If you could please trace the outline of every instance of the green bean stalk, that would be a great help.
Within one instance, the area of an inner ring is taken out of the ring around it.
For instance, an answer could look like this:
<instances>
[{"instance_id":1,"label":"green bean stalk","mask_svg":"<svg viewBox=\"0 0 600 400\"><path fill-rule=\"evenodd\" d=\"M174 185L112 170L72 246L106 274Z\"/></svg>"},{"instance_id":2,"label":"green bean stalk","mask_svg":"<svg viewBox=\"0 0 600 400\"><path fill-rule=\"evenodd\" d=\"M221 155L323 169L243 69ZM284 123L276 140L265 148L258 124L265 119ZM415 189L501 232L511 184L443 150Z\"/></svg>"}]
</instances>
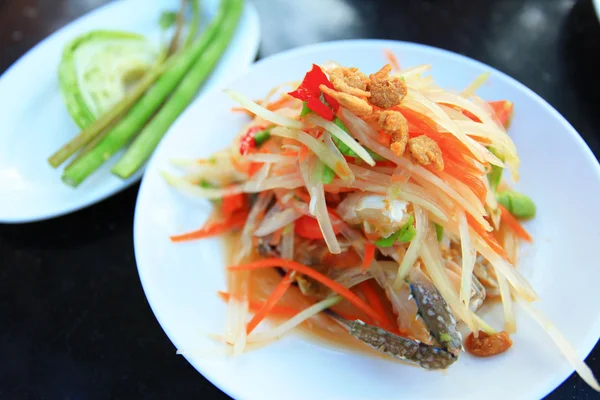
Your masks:
<instances>
[{"instance_id":1,"label":"green bean stalk","mask_svg":"<svg viewBox=\"0 0 600 400\"><path fill-rule=\"evenodd\" d=\"M63 173L63 181L72 186L77 186L118 151L132 140L135 135L144 127L162 105L166 108L170 104L167 111L176 115L170 115L160 112L156 115L157 121L149 124L156 131L160 131L169 120L173 121L191 100L182 99L183 106L178 104L171 104L173 99L177 99L179 95L175 95L165 103L177 86L177 91L186 94L193 85L196 90L203 79L198 78L199 73L195 69L190 70L206 51L210 55L209 62L214 56L218 60L221 54L215 55L214 52L223 52L229 40L219 46L214 47L210 45L214 41L221 43L221 36L230 38L237 24L244 0L222 0L217 15L200 37L189 47L177 53L169 59L169 66L156 82L140 99L131 109L106 135L99 143L68 166ZM196 79L185 77L188 72ZM187 89L178 89L180 83ZM208 75L210 69L204 73ZM196 86L192 84L200 81Z\"/></svg>"},{"instance_id":2,"label":"green bean stalk","mask_svg":"<svg viewBox=\"0 0 600 400\"><path fill-rule=\"evenodd\" d=\"M231 17L224 21L219 34L205 51L196 61L189 72L166 103L157 114L136 138L122 159L112 168L112 172L123 179L130 177L144 164L168 129L179 115L193 100L200 86L206 79L219 60L234 33L237 22L242 9L242 2L236 0L230 9Z\"/></svg>"}]
</instances>

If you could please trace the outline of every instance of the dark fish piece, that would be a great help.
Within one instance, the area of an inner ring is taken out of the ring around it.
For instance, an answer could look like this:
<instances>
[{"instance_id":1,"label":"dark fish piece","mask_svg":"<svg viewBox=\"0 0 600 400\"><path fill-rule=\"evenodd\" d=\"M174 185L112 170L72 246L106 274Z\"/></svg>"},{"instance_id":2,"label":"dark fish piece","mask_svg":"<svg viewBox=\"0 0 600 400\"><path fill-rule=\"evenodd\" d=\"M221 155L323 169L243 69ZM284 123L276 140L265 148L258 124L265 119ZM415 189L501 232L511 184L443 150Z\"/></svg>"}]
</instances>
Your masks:
<instances>
[{"instance_id":1,"label":"dark fish piece","mask_svg":"<svg viewBox=\"0 0 600 400\"><path fill-rule=\"evenodd\" d=\"M462 348L462 337L456 328L456 320L447 304L432 282L418 269L413 269L410 274L409 281L411 292L418 306L418 312L428 327L432 335L440 344L444 348L455 356L458 356Z\"/></svg>"},{"instance_id":2,"label":"dark fish piece","mask_svg":"<svg viewBox=\"0 0 600 400\"><path fill-rule=\"evenodd\" d=\"M343 318L336 313L330 310L326 310L327 313L337 319L349 332L353 336L374 349L387 355L395 358L415 363L424 368L434 370L445 369L458 359L457 357L447 351L407 338L396 335L372 325L363 322L359 320L349 321Z\"/></svg>"}]
</instances>

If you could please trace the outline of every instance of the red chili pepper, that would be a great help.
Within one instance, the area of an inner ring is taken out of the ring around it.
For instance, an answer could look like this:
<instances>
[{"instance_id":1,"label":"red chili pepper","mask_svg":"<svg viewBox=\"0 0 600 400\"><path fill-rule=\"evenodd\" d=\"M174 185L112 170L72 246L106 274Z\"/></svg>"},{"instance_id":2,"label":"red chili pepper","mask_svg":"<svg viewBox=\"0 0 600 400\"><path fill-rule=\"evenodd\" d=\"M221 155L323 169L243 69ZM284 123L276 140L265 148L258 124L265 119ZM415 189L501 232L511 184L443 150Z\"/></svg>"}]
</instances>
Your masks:
<instances>
[{"instance_id":1,"label":"red chili pepper","mask_svg":"<svg viewBox=\"0 0 600 400\"><path fill-rule=\"evenodd\" d=\"M265 127L261 126L254 126L249 128L247 132L244 134L240 140L240 155L246 155L250 149L256 148L256 144L254 138L256 133L265 129Z\"/></svg>"},{"instance_id":2,"label":"red chili pepper","mask_svg":"<svg viewBox=\"0 0 600 400\"><path fill-rule=\"evenodd\" d=\"M333 118L333 111L337 111L339 104L335 99L328 95L324 94L325 99L332 109L323 103L320 98L322 91L318 88L321 84L333 89L333 86L319 66L314 63L311 71L307 72L300 86L295 91L288 93L291 96L306 102L308 107L314 112L326 119L331 121Z\"/></svg>"},{"instance_id":3,"label":"red chili pepper","mask_svg":"<svg viewBox=\"0 0 600 400\"><path fill-rule=\"evenodd\" d=\"M315 218L308 216L301 216L295 223L295 233L299 236L309 239L323 239L323 235L320 227L317 220ZM337 235L341 229L340 225L333 224L333 229L335 234ZM330 213L330 217L333 223L337 217Z\"/></svg>"},{"instance_id":4,"label":"red chili pepper","mask_svg":"<svg viewBox=\"0 0 600 400\"><path fill-rule=\"evenodd\" d=\"M228 196L222 197L221 208L223 214L226 218L230 218L233 214L241 210L247 210L248 206L247 199L244 193L239 193Z\"/></svg>"}]
</instances>

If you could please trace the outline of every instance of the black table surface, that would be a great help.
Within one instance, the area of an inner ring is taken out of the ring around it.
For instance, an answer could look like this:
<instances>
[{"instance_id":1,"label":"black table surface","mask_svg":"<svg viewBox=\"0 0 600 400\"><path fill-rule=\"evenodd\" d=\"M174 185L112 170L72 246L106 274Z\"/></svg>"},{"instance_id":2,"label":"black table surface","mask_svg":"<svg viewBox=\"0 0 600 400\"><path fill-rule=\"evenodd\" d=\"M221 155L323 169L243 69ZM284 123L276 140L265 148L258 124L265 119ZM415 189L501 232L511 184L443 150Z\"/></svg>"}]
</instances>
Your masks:
<instances>
[{"instance_id":1,"label":"black table surface","mask_svg":"<svg viewBox=\"0 0 600 400\"><path fill-rule=\"evenodd\" d=\"M28 399L191 398L224 399L228 398L195 371L185 359L175 354L175 349L157 322L146 300L138 278L133 251L132 224L138 185L109 199L70 215L43 222L19 225L0 225L0 399ZM600 114L598 110L600 87L600 28L591 0L527 0L523 1L455 0L374 1L362 0L254 0L261 17L262 40L259 58L305 44L345 38L386 38L428 44L467 55L507 73L537 92L569 120L598 157L600 153ZM0 73L5 70L40 40L91 9L103 5L108 0L0 0ZM599 399L600 395L594 392L576 375L572 375L547 399ZM596 374L600 376L600 348L598 344L586 360Z\"/></svg>"}]
</instances>

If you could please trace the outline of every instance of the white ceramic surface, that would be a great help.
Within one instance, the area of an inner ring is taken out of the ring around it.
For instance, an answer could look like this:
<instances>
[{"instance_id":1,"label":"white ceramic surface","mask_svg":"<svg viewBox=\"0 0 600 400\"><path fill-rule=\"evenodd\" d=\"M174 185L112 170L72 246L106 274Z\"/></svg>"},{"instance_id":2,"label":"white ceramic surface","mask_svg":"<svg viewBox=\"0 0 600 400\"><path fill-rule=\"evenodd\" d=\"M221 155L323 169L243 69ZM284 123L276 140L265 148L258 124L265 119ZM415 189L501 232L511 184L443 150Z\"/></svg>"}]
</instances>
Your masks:
<instances>
[{"instance_id":1,"label":"white ceramic surface","mask_svg":"<svg viewBox=\"0 0 600 400\"><path fill-rule=\"evenodd\" d=\"M179 0L121 0L93 11L61 29L41 42L19 60L0 77L0 161L0 223L16 223L40 220L64 214L90 205L126 188L141 178L142 170L125 182L110 173L110 167L118 160L117 156L107 163L76 189L64 185L61 180L61 170L53 170L45 160L79 131L67 112L60 95L57 70L64 45L79 34L95 29L114 29L138 32L150 37L158 44L160 33L158 21L161 11L178 9ZM243 72L254 61L258 48L260 34L258 16L250 2L246 4L238 29L229 47L213 73L203 87L202 93ZM201 2L207 19L215 14L218 4L217 0L208 0Z\"/></svg>"},{"instance_id":2,"label":"white ceramic surface","mask_svg":"<svg viewBox=\"0 0 600 400\"><path fill-rule=\"evenodd\" d=\"M593 0L593 4L597 15L599 20L600 20L600 0Z\"/></svg>"},{"instance_id":3,"label":"white ceramic surface","mask_svg":"<svg viewBox=\"0 0 600 400\"><path fill-rule=\"evenodd\" d=\"M388 360L360 355L344 349L329 347L296 334L289 335L269 346L234 359L206 356L214 346L204 333L222 333L225 307L214 293L225 288L223 248L218 238L174 245L167 235L199 227L211 209L207 201L186 199L166 185L159 174L160 170L171 170L168 159L183 157L204 157L228 144L239 128L245 117L229 113L232 103L222 91L214 91L193 104L171 129L150 162L139 193L134 225L135 251L141 280L149 302L158 320L176 347L190 353L186 357L202 374L235 399L253 400L336 399L540 399L556 387L573 372L550 339L522 310L517 309L518 329L512 350L496 357L482 360L465 354L446 372L429 372ZM515 187L532 196L538 207L537 217L526 225L535 238L535 243L522 249L520 268L537 290L543 302L539 306L556 324L584 357L592 349L600 334L600 315L597 293L600 271L597 267L597 245L600 239L600 216L597 211L597 200L600 196L600 168L588 147L568 122L537 95L513 79L485 65L456 54L420 45L387 41L347 41L327 43L293 50L260 61L243 77L232 82L229 86L253 98L262 97L273 85L301 78L313 62L320 63L332 59L349 66L354 65L365 71L375 71L385 62L383 48L394 50L402 66L432 63L432 74L443 87L461 89L482 72L491 71L490 81L478 92L486 100L509 99L515 102L515 114L510 132L522 158L521 180ZM501 320L491 314L492 324L501 329Z\"/></svg>"}]
</instances>

